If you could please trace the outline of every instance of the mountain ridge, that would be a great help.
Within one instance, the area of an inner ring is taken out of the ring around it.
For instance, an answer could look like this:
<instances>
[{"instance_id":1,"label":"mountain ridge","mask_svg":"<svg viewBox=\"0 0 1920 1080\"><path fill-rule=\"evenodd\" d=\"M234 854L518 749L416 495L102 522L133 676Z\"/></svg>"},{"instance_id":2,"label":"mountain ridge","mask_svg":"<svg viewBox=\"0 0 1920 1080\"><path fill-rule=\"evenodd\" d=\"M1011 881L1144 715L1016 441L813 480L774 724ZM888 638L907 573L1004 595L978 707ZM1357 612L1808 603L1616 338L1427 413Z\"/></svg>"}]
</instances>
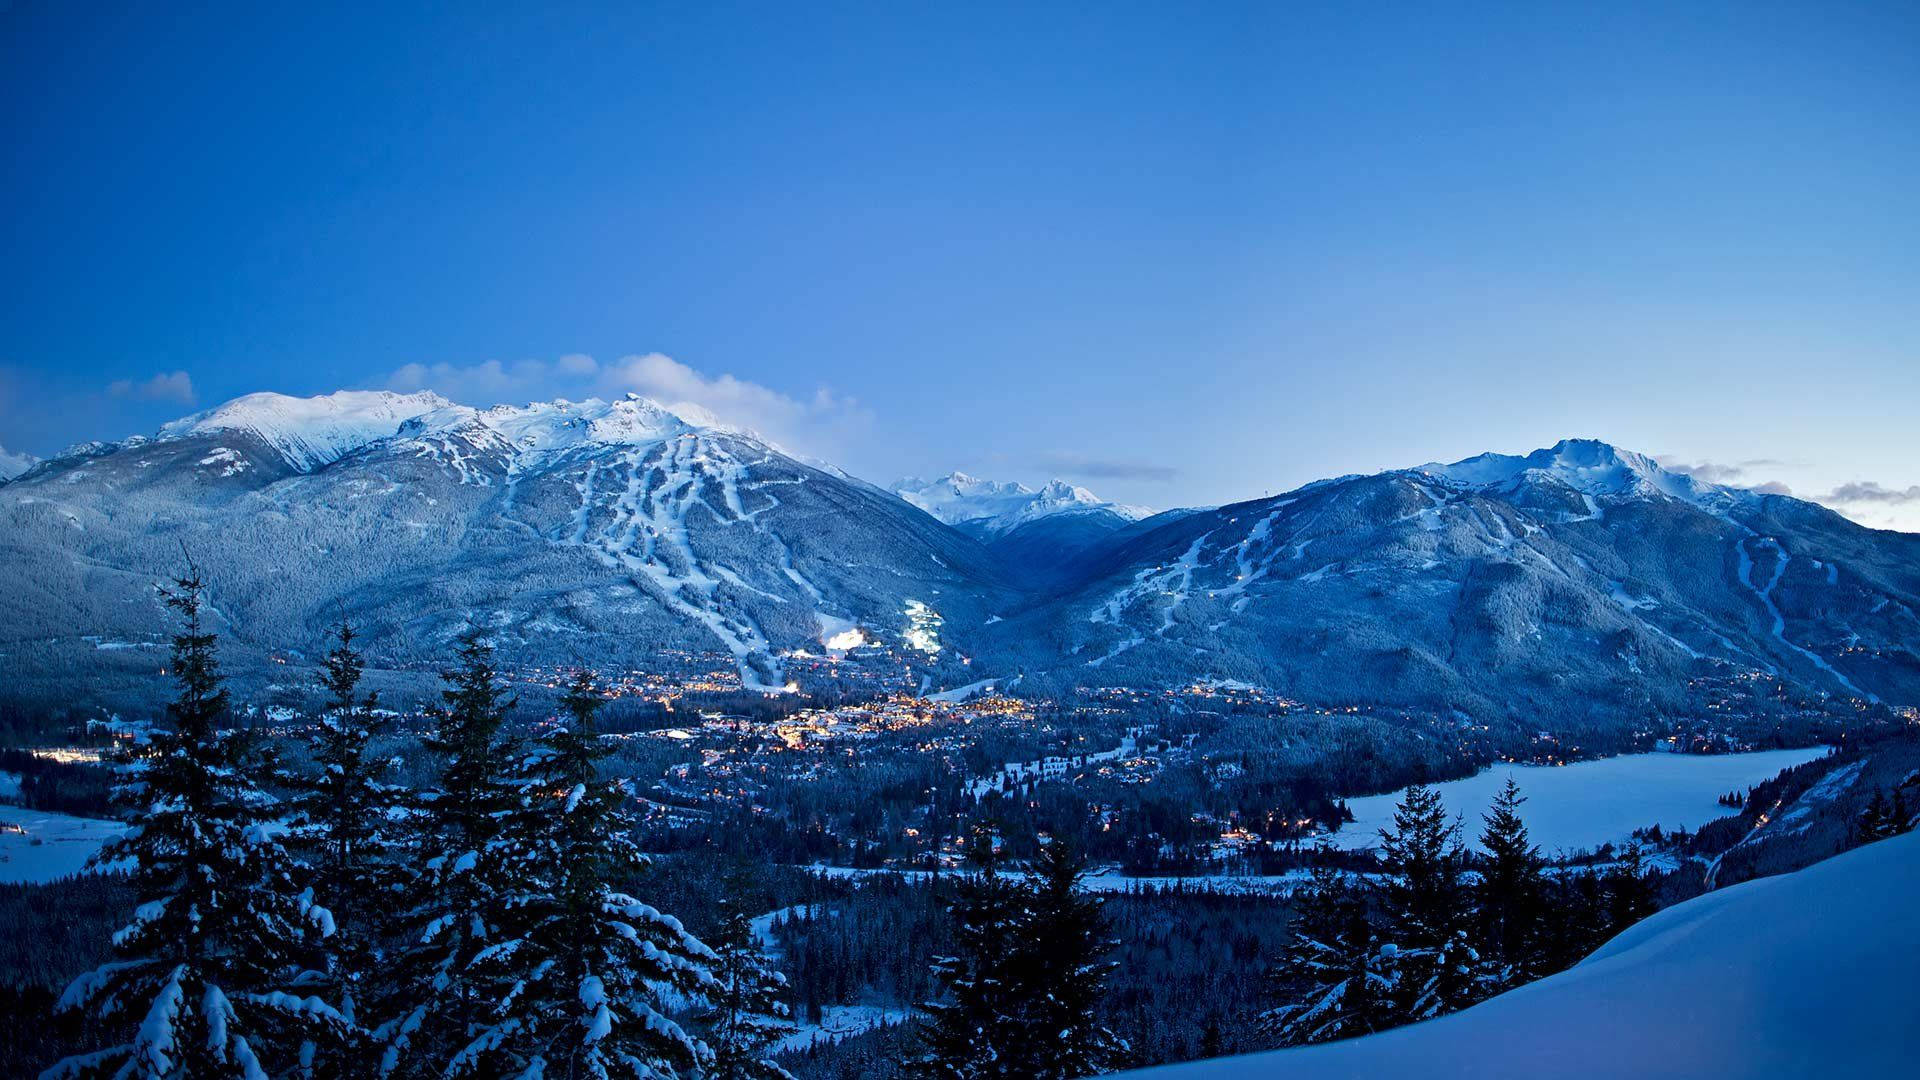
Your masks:
<instances>
[{"instance_id":1,"label":"mountain ridge","mask_svg":"<svg viewBox=\"0 0 1920 1080\"><path fill-rule=\"evenodd\" d=\"M1092 683L1167 685L1202 677L1236 678L1311 699L1516 719L1530 712L1624 715L1689 709L1691 682L1725 667L1864 702L1920 700L1920 537L1868 530L1810 502L1697 481L1597 439L1313 482L1273 497L1144 517L1063 482L1040 490L957 475L887 490L794 456L707 414L638 397L472 408L429 394L353 391L310 399L251 394L118 443L83 444L0 487L0 546L30 584L0 606L0 647L29 673L103 663L86 640L157 639L166 624L147 592L191 543L238 591L233 623L259 650L307 652L342 611L369 622L370 641L404 656L432 655L473 618L533 661L595 653L638 666L651 646L730 655L747 688L784 688L788 657L850 640L894 649L933 683L1019 675L1037 693Z\"/></svg>"}]
</instances>

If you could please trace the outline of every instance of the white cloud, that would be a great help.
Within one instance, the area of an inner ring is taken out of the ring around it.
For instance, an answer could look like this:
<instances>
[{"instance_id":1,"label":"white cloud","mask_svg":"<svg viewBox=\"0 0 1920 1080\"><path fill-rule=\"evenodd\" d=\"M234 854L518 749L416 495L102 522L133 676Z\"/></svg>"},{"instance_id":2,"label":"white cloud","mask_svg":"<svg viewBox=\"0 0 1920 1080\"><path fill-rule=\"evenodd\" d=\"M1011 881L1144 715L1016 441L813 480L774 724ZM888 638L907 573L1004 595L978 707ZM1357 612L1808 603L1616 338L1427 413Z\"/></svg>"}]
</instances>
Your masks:
<instances>
[{"instance_id":1,"label":"white cloud","mask_svg":"<svg viewBox=\"0 0 1920 1080\"><path fill-rule=\"evenodd\" d=\"M1920 533L1920 485L1912 485L1904 488L1887 486L1875 481L1868 480L1840 484L1830 492L1812 497L1817 501L1861 524L1873 527Z\"/></svg>"},{"instance_id":2,"label":"white cloud","mask_svg":"<svg viewBox=\"0 0 1920 1080\"><path fill-rule=\"evenodd\" d=\"M1707 482L1743 486L1762 494L1793 496L1823 505L1862 525L1920 533L1920 484L1904 487L1888 486L1872 480L1843 483L1826 492L1797 495L1786 483L1772 479L1760 481L1750 475L1757 470L1790 469L1802 467L1799 463L1773 458L1753 458L1730 464L1708 461L1692 462L1666 455L1655 458L1663 467Z\"/></svg>"},{"instance_id":3,"label":"white cloud","mask_svg":"<svg viewBox=\"0 0 1920 1080\"><path fill-rule=\"evenodd\" d=\"M24 472L38 461L34 456L22 453L15 453L7 451L4 446L0 446L0 480L8 480Z\"/></svg>"},{"instance_id":4,"label":"white cloud","mask_svg":"<svg viewBox=\"0 0 1920 1080\"><path fill-rule=\"evenodd\" d=\"M109 384L107 391L111 396L173 402L184 405L193 405L196 399L196 394L189 374L183 370L167 373L158 373L148 379L138 382L128 379L117 380Z\"/></svg>"},{"instance_id":5,"label":"white cloud","mask_svg":"<svg viewBox=\"0 0 1920 1080\"><path fill-rule=\"evenodd\" d=\"M871 413L854 400L822 387L803 399L730 374L709 375L661 353L628 355L604 364L584 354L569 354L552 361L528 360L507 364L494 360L466 366L447 364L409 364L395 371L387 380L389 388L406 391L430 389L463 403L480 407L560 397L613 397L632 392L652 398L671 408L702 410L729 425L750 429L777 443L801 452L831 457L873 422Z\"/></svg>"}]
</instances>

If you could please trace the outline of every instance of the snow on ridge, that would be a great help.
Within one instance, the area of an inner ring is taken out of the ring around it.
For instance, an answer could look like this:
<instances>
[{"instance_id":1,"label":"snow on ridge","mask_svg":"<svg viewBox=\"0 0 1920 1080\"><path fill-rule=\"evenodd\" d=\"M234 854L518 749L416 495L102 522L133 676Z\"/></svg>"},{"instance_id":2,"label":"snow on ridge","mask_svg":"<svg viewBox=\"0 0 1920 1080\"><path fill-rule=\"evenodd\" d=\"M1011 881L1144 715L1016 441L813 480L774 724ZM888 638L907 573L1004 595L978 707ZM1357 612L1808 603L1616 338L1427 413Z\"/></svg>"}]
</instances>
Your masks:
<instances>
[{"instance_id":1,"label":"snow on ridge","mask_svg":"<svg viewBox=\"0 0 1920 1080\"><path fill-rule=\"evenodd\" d=\"M1748 494L1746 490L1712 484L1666 469L1651 457L1593 439L1564 439L1552 446L1524 455L1485 453L1449 464L1431 462L1409 471L1449 480L1473 488L1510 489L1534 477L1549 477L1586 496L1627 497L1661 495L1697 506L1717 508Z\"/></svg>"},{"instance_id":2,"label":"snow on ridge","mask_svg":"<svg viewBox=\"0 0 1920 1080\"><path fill-rule=\"evenodd\" d=\"M653 445L678 436L703 432L748 434L723 425L709 413L686 406L671 408L651 399L632 395L610 402L593 397L579 402L562 399L518 405L497 405L483 409L449 403L408 421L398 433L408 439L479 429L518 451L538 452L563 451L589 445L626 446L635 447Z\"/></svg>"},{"instance_id":3,"label":"snow on ridge","mask_svg":"<svg viewBox=\"0 0 1920 1080\"><path fill-rule=\"evenodd\" d=\"M274 448L296 469L309 473L367 446L393 438L407 439L483 432L514 452L568 450L582 445L645 446L686 434L707 432L737 435L764 442L754 432L725 424L707 410L687 403L670 405L632 394L610 402L593 397L577 403L563 399L479 408L457 404L431 391L407 392L350 390L306 398L267 392L249 394L164 425L155 438L165 440L230 431L254 434ZM139 439L119 444L96 444L99 451L138 445ZM69 454L96 451L92 445L74 448Z\"/></svg>"},{"instance_id":4,"label":"snow on ridge","mask_svg":"<svg viewBox=\"0 0 1920 1080\"><path fill-rule=\"evenodd\" d=\"M404 394L387 391L340 391L332 394L303 398L269 392L247 394L216 407L163 425L155 438L165 440L223 432L243 432L257 436L281 454L289 464L303 472L322 467L369 444L394 435L404 422L452 403L431 392Z\"/></svg>"},{"instance_id":5,"label":"snow on ridge","mask_svg":"<svg viewBox=\"0 0 1920 1080\"><path fill-rule=\"evenodd\" d=\"M1002 532L1039 519L1067 513L1107 513L1132 522L1152 514L1147 508L1107 502L1085 488L1055 479L1037 490L1018 482L983 480L957 471L932 482L916 477L902 479L891 486L894 494L947 524L978 523L991 532Z\"/></svg>"}]
</instances>

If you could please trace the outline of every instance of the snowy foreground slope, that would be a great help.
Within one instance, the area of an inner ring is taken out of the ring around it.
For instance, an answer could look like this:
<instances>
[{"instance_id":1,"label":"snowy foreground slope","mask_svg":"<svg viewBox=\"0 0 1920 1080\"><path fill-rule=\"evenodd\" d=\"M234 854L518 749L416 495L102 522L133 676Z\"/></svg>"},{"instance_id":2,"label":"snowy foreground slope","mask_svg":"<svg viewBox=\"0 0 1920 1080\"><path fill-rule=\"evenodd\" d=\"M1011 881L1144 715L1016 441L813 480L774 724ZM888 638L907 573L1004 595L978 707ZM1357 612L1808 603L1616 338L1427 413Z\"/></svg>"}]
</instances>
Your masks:
<instances>
[{"instance_id":1,"label":"snowy foreground slope","mask_svg":"<svg viewBox=\"0 0 1920 1080\"><path fill-rule=\"evenodd\" d=\"M1357 1080L1361 1078L1634 1077L1745 1078L1913 1076L1920 1062L1920 833L1858 849L1795 873L1743 883L1664 910L1617 937L1574 968L1447 1018L1349 1042L1164 1067L1135 1074L1141 1080Z\"/></svg>"}]
</instances>

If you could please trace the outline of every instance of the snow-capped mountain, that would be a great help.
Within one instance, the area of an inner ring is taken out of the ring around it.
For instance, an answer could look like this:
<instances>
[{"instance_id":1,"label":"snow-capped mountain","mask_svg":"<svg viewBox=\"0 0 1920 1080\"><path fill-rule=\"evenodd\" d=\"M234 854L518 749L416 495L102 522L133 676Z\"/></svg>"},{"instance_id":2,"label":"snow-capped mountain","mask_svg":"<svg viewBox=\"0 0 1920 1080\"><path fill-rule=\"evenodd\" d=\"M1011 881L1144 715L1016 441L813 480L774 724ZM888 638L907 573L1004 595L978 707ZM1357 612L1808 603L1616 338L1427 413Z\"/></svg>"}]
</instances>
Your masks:
<instances>
[{"instance_id":1,"label":"snow-capped mountain","mask_svg":"<svg viewBox=\"0 0 1920 1080\"><path fill-rule=\"evenodd\" d=\"M1104 501L1086 489L1055 479L1037 490L1016 482L981 480L958 471L934 481L912 478L900 480L891 489L904 500L977 539L998 555L1016 580L1031 587L1046 588L1075 577L1090 555L1115 533L1152 514L1144 508Z\"/></svg>"},{"instance_id":2,"label":"snow-capped mountain","mask_svg":"<svg viewBox=\"0 0 1920 1080\"><path fill-rule=\"evenodd\" d=\"M1809 502L1698 483L1601 442L1571 441L1522 457L1487 455L1460 463L1322 481L1280 496L1195 513L1131 532L1109 548L1070 590L992 628L1003 650L1063 681L1143 682L1197 672L1279 687L1311 700L1406 706L1519 722L1540 714L1605 723L1624 715L1692 709L1690 676L1717 661L1837 695L1905 702L1920 699L1920 537L1867 530Z\"/></svg>"},{"instance_id":3,"label":"snow-capped mountain","mask_svg":"<svg viewBox=\"0 0 1920 1080\"><path fill-rule=\"evenodd\" d=\"M318 397L300 398L274 393L252 393L162 426L155 438L162 441L229 433L247 434L276 450L295 471L310 472L380 439L393 436L404 421L450 407L452 403L434 393L399 394L383 391L344 391Z\"/></svg>"},{"instance_id":4,"label":"snow-capped mountain","mask_svg":"<svg viewBox=\"0 0 1920 1080\"><path fill-rule=\"evenodd\" d=\"M307 400L255 394L164 427L155 437L86 446L46 463L0 492L0 547L28 584L0 600L0 634L69 663L142 649L166 630L151 585L180 568L183 544L208 574L216 606L237 648L312 652L328 624L345 615L366 628L373 648L402 658L438 656L471 618L488 627L515 659L647 667L662 649L729 653L748 687L784 684L783 655L857 630L862 640L902 642L915 629L931 664L940 658L925 629L936 621L946 644L964 644L970 628L1013 602L993 558L974 541L864 483L796 461L748 433L640 398L471 409L433 396L354 392Z\"/></svg>"},{"instance_id":5,"label":"snow-capped mountain","mask_svg":"<svg viewBox=\"0 0 1920 1080\"><path fill-rule=\"evenodd\" d=\"M944 522L981 535L998 535L1044 518L1067 514L1112 518L1122 525L1150 515L1146 509L1103 501L1087 489L1055 479L1037 490L1017 482L982 480L957 471L933 481L910 477L896 482L891 489L903 499Z\"/></svg>"},{"instance_id":6,"label":"snow-capped mountain","mask_svg":"<svg viewBox=\"0 0 1920 1080\"><path fill-rule=\"evenodd\" d=\"M1601 512L1597 501L1663 496L1718 513L1757 498L1751 491L1702 482L1690 476L1665 469L1649 457L1592 439L1569 439L1524 456L1487 453L1447 465L1430 463L1413 470L1516 502L1526 501L1572 518Z\"/></svg>"},{"instance_id":7,"label":"snow-capped mountain","mask_svg":"<svg viewBox=\"0 0 1920 1080\"><path fill-rule=\"evenodd\" d=\"M26 472L39 460L32 455L9 452L4 446L0 446L0 483L4 483Z\"/></svg>"},{"instance_id":8,"label":"snow-capped mountain","mask_svg":"<svg viewBox=\"0 0 1920 1080\"><path fill-rule=\"evenodd\" d=\"M967 661L964 682L1018 673L1035 692L1093 683L1151 685L1211 676L1266 685L1307 701L1403 706L1515 724L1557 716L1616 727L1634 717L1700 708L1692 687L1699 672L1759 672L1817 692L1896 703L1920 702L1920 537L1864 529L1812 503L1701 483L1602 442L1568 441L1540 451L1317 482L1275 498L1144 518L1063 483L1037 490L955 476L883 491L699 413L638 398L471 408L430 395L351 392L311 399L252 394L124 442L78 445L0 487L0 550L16 587L0 592L0 648L18 685L52 688L73 671L146 672L169 624L151 588L179 568L183 544L208 573L236 669L276 653L312 655L329 624L347 615L385 657L428 665L472 619L490 628L513 659L646 668L665 650L725 656L750 687L783 684L789 654L887 642L932 666Z\"/></svg>"}]
</instances>

